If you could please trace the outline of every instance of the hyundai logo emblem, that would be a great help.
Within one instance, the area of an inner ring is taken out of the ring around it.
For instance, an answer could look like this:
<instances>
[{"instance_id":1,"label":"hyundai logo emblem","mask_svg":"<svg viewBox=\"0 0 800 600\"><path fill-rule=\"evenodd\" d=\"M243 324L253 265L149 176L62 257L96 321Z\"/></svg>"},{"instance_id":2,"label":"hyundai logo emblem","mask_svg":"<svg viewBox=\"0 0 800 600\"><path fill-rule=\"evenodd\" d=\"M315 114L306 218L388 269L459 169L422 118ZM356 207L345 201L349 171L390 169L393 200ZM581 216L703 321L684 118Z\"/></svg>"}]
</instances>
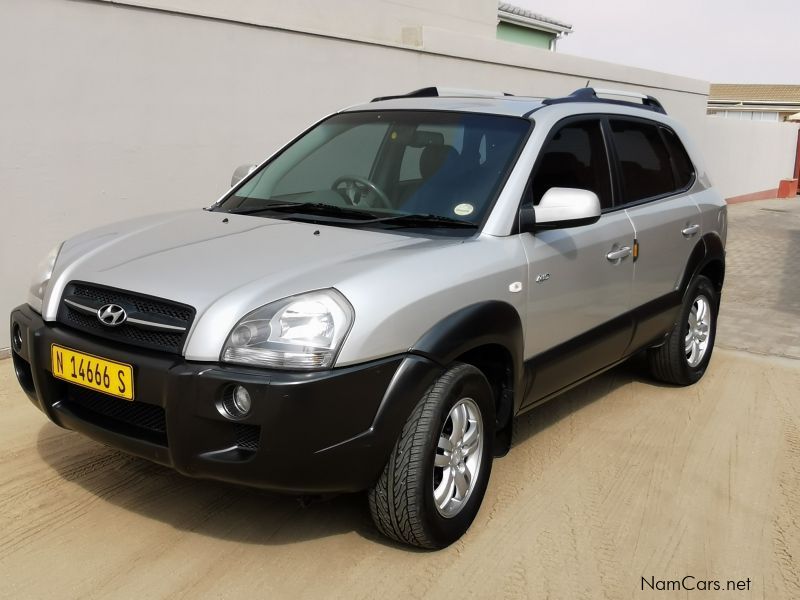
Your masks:
<instances>
[{"instance_id":1,"label":"hyundai logo emblem","mask_svg":"<svg viewBox=\"0 0 800 600\"><path fill-rule=\"evenodd\" d=\"M115 327L123 324L127 319L126 311L120 306L115 304L107 304L98 309L97 314L99 321L104 325L111 327Z\"/></svg>"}]
</instances>

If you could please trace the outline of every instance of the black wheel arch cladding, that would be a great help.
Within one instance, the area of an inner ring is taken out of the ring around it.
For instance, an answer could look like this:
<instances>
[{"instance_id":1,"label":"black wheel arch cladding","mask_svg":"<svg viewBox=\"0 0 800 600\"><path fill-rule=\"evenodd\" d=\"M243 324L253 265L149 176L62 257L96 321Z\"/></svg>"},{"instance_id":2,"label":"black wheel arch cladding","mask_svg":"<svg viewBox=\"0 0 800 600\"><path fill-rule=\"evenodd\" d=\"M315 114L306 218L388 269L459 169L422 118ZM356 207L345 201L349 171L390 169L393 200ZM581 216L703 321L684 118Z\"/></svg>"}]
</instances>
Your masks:
<instances>
[{"instance_id":1,"label":"black wheel arch cladding","mask_svg":"<svg viewBox=\"0 0 800 600\"><path fill-rule=\"evenodd\" d=\"M523 390L522 379L524 372L524 344L523 325L517 309L507 302L494 300L476 303L462 308L444 318L431 328L411 347L408 351L427 357L445 367L479 349L499 346L506 351L511 363L511 382L513 396L508 404L509 409L505 409L505 398L496 398L499 425L502 430L509 426L521 403Z\"/></svg>"},{"instance_id":2,"label":"black wheel arch cladding","mask_svg":"<svg viewBox=\"0 0 800 600\"><path fill-rule=\"evenodd\" d=\"M705 272L716 288L718 293L721 292L725 271L725 250L722 240L716 232L708 232L696 244L689 257L679 288L685 292L696 276Z\"/></svg>"}]
</instances>

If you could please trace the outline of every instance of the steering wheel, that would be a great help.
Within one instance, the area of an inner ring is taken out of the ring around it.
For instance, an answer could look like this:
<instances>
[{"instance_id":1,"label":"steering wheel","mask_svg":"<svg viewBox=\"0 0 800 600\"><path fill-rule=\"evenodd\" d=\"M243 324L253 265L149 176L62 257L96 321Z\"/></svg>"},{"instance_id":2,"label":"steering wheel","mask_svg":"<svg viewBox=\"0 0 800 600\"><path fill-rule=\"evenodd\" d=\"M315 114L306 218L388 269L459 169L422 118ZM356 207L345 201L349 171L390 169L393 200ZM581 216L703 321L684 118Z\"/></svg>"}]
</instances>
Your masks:
<instances>
[{"instance_id":1,"label":"steering wheel","mask_svg":"<svg viewBox=\"0 0 800 600\"><path fill-rule=\"evenodd\" d=\"M336 179L332 184L331 189L339 193L347 203L353 206L359 206L363 201L365 205L374 205L374 203L367 203L366 198L370 195L379 200L379 206L389 209L393 208L386 194L371 181L367 178L355 175L345 175Z\"/></svg>"}]
</instances>

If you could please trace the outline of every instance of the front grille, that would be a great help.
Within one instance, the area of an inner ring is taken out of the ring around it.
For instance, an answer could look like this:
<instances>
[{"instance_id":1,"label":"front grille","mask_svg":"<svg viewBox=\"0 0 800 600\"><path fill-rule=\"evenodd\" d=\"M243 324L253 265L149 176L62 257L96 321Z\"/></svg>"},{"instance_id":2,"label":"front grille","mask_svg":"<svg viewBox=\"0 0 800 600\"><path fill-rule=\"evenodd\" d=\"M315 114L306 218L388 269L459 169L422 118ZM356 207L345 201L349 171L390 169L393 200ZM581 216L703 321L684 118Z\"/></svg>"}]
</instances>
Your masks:
<instances>
[{"instance_id":1,"label":"front grille","mask_svg":"<svg viewBox=\"0 0 800 600\"><path fill-rule=\"evenodd\" d=\"M261 430L260 426L243 424L236 424L236 433L237 439L236 444L239 448L252 451L257 451L259 447L260 434Z\"/></svg>"},{"instance_id":2,"label":"front grille","mask_svg":"<svg viewBox=\"0 0 800 600\"><path fill-rule=\"evenodd\" d=\"M110 430L163 445L167 445L165 412L163 407L139 401L127 401L71 384L67 384L67 393L63 404L79 418Z\"/></svg>"},{"instance_id":3,"label":"front grille","mask_svg":"<svg viewBox=\"0 0 800 600\"><path fill-rule=\"evenodd\" d=\"M180 324L186 330L181 332L155 331L128 323L113 328L104 325L95 317L75 309L62 299L58 313L57 320L64 325L107 339L132 345L171 353L180 354L196 311L190 306L170 301L106 287L78 282L72 282L66 286L63 297L84 298L92 305L105 304L116 304L122 307L129 313L138 313L145 316L166 317Z\"/></svg>"}]
</instances>

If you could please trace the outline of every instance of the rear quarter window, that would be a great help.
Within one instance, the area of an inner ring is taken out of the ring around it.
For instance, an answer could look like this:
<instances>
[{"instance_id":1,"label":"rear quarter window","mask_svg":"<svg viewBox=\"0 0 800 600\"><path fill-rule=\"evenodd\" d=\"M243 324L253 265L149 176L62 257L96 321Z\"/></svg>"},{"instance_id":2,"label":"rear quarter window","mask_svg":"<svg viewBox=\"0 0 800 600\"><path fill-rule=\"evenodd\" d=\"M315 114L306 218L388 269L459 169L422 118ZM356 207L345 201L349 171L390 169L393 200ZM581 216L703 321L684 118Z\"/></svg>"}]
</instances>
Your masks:
<instances>
[{"instance_id":1,"label":"rear quarter window","mask_svg":"<svg viewBox=\"0 0 800 600\"><path fill-rule=\"evenodd\" d=\"M690 158L685 148L676 134L672 130L661 127L661 129L672 163L676 186L679 189L685 189L692 181L695 174L695 170Z\"/></svg>"}]
</instances>

